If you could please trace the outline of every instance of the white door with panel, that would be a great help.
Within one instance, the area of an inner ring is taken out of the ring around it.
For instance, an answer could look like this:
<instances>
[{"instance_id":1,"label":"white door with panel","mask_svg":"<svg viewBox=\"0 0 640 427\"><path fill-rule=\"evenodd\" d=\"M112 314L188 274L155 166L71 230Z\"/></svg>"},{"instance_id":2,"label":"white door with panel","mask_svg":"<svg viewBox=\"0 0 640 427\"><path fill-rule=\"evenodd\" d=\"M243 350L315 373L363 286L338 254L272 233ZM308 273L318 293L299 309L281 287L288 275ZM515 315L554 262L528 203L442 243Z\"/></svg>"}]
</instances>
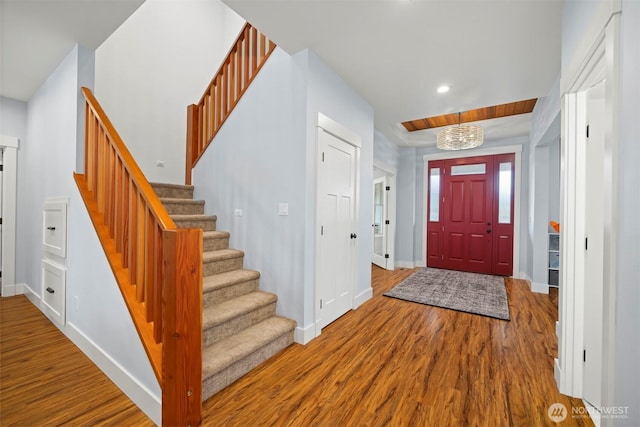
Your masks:
<instances>
[{"instance_id":1,"label":"white door with panel","mask_svg":"<svg viewBox=\"0 0 640 427\"><path fill-rule=\"evenodd\" d=\"M587 134L585 152L586 175L585 180L586 195L585 206L585 303L584 314L584 345L583 360L584 364L583 385L583 398L597 408L601 407L603 335L604 259L604 157L605 159L604 144L605 133L603 125L604 109L604 82L600 82L587 92Z\"/></svg>"},{"instance_id":2,"label":"white door with panel","mask_svg":"<svg viewBox=\"0 0 640 427\"><path fill-rule=\"evenodd\" d=\"M319 253L317 269L317 295L319 307L318 316L319 327L323 328L351 309L353 304L353 297L356 245L356 202L357 148L318 127L318 140L320 151L318 181L318 209L320 230L318 235L319 243Z\"/></svg>"}]
</instances>

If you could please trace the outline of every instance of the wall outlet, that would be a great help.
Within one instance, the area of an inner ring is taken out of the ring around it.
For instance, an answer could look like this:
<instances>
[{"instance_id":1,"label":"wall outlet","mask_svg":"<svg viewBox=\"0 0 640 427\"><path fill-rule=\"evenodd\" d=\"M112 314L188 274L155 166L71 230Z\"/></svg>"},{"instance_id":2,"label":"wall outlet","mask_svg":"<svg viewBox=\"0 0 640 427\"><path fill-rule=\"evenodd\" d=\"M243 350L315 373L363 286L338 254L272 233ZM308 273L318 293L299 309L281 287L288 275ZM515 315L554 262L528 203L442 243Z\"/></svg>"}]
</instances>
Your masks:
<instances>
[{"instance_id":1,"label":"wall outlet","mask_svg":"<svg viewBox=\"0 0 640 427\"><path fill-rule=\"evenodd\" d=\"M237 216L242 217L243 215L243 210L241 209L235 209L234 212L234 216Z\"/></svg>"},{"instance_id":2,"label":"wall outlet","mask_svg":"<svg viewBox=\"0 0 640 427\"><path fill-rule=\"evenodd\" d=\"M165 162L161 160L157 160L156 162L156 166L159 167L165 167Z\"/></svg>"},{"instance_id":3,"label":"wall outlet","mask_svg":"<svg viewBox=\"0 0 640 427\"><path fill-rule=\"evenodd\" d=\"M278 211L278 215L283 216L287 216L289 212L289 208L288 203L279 203Z\"/></svg>"}]
</instances>

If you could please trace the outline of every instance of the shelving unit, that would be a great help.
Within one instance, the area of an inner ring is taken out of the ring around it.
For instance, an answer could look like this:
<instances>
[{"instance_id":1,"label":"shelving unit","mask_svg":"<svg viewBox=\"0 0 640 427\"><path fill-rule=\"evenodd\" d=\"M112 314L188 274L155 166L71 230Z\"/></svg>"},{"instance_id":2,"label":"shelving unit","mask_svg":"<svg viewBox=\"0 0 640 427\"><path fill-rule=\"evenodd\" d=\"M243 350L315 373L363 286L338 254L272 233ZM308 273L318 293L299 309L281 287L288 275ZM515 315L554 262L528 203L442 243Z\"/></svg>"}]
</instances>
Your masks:
<instances>
[{"instance_id":1,"label":"shelving unit","mask_svg":"<svg viewBox=\"0 0 640 427\"><path fill-rule=\"evenodd\" d=\"M550 287L559 287L560 258L560 237L559 233L549 233L548 238L548 283Z\"/></svg>"}]
</instances>

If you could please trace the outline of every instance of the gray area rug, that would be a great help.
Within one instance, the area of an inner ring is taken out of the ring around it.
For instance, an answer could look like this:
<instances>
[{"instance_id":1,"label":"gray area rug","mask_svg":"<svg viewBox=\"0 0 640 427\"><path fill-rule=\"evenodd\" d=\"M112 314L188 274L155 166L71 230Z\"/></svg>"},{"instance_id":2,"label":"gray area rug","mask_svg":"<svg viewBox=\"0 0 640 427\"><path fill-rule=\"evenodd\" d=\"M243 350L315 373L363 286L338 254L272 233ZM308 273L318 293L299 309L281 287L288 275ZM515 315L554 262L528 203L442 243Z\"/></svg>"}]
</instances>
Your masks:
<instances>
[{"instance_id":1,"label":"gray area rug","mask_svg":"<svg viewBox=\"0 0 640 427\"><path fill-rule=\"evenodd\" d=\"M387 296L433 306L482 315L504 320L510 320L509 309L504 279L504 277L431 268L422 268L389 291L383 295Z\"/></svg>"}]
</instances>

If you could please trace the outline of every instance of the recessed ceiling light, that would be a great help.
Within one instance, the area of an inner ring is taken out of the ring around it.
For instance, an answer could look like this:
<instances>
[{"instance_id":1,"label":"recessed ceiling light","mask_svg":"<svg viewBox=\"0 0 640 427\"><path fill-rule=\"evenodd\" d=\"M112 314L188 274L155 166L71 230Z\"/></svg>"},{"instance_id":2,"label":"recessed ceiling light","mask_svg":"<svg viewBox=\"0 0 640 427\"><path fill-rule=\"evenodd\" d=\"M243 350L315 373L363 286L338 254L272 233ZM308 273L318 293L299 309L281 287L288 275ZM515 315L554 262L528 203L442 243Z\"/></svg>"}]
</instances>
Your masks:
<instances>
[{"instance_id":1,"label":"recessed ceiling light","mask_svg":"<svg viewBox=\"0 0 640 427\"><path fill-rule=\"evenodd\" d=\"M450 89L450 87L446 85L443 85L437 88L437 92L441 94L448 92Z\"/></svg>"}]
</instances>

